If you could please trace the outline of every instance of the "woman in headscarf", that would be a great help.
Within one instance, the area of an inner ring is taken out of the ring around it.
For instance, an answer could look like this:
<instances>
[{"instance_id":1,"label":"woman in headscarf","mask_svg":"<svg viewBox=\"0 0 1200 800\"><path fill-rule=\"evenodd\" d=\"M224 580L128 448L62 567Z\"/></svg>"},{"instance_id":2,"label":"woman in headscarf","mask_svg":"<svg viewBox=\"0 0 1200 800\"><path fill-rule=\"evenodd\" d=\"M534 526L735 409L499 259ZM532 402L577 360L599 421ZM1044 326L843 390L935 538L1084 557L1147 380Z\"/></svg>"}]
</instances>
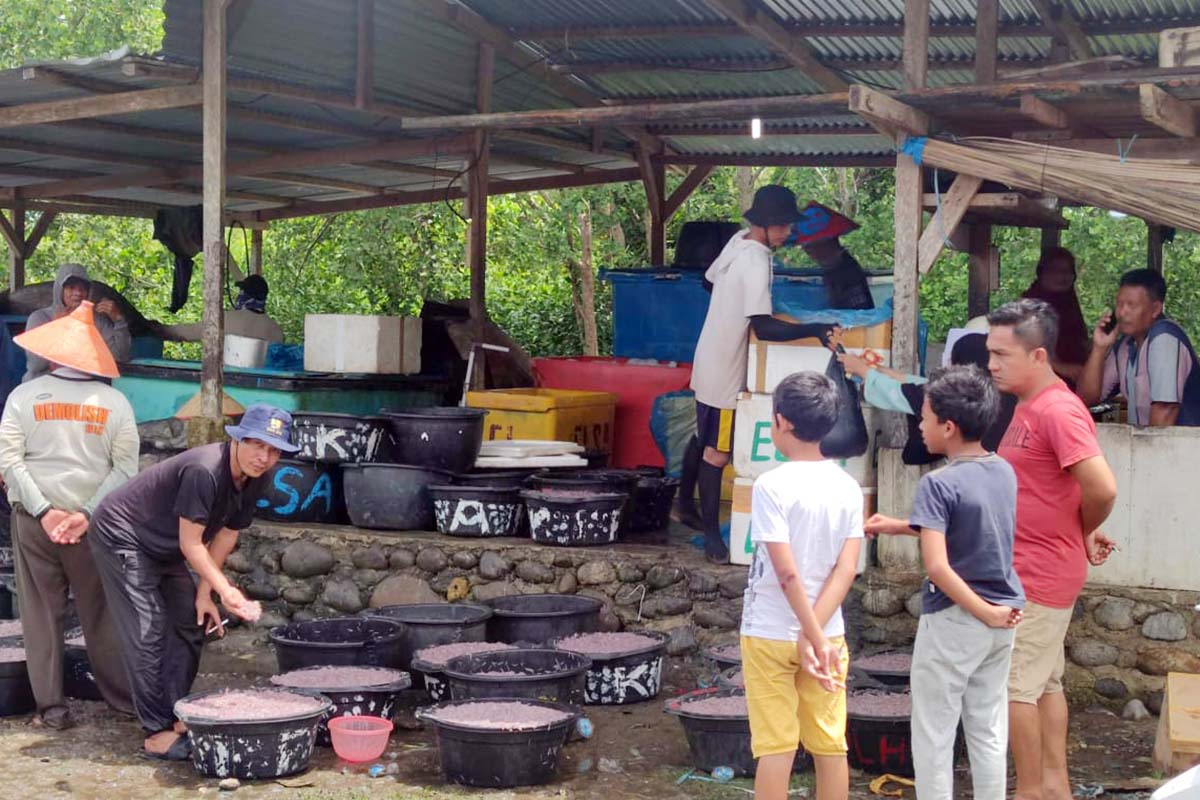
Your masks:
<instances>
[{"instance_id":1,"label":"woman in headscarf","mask_svg":"<svg viewBox=\"0 0 1200 800\"><path fill-rule=\"evenodd\" d=\"M1057 312L1059 324L1057 344L1053 356L1054 370L1073 388L1080 376L1089 353L1091 332L1085 322L1075 289L1076 273L1076 261L1072 253L1064 247L1053 247L1043 251L1037 266L1035 282L1021 296L1046 302Z\"/></svg>"},{"instance_id":2,"label":"woman in headscarf","mask_svg":"<svg viewBox=\"0 0 1200 800\"><path fill-rule=\"evenodd\" d=\"M867 402L874 407L907 415L908 437L902 452L902 462L911 465L921 465L936 462L941 457L928 453L919 428L924 397L925 377L904 374L884 367L872 365L859 356L844 353L837 356L848 374L861 378L864 382L864 396ZM951 365L975 365L986 373L989 356L986 344L987 334L980 332L970 332L958 339L951 348ZM982 442L989 451L995 451L1011 420L1017 399L1011 395L1001 393L1001 409L996 421L983 437Z\"/></svg>"}]
</instances>

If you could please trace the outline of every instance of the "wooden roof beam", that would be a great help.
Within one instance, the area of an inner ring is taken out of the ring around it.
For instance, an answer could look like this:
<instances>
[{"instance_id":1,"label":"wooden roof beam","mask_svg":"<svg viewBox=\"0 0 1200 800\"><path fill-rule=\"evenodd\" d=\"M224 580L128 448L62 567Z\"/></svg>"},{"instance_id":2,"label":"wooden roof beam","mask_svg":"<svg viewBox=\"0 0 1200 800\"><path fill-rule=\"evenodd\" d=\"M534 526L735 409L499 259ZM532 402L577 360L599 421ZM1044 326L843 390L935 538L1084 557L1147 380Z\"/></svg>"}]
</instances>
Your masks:
<instances>
[{"instance_id":1,"label":"wooden roof beam","mask_svg":"<svg viewBox=\"0 0 1200 800\"><path fill-rule=\"evenodd\" d=\"M903 134L920 136L929 134L932 127L931 119L927 114L884 93L861 85L850 86L849 97L849 110L857 114L883 134L895 138Z\"/></svg>"},{"instance_id":2,"label":"wooden roof beam","mask_svg":"<svg viewBox=\"0 0 1200 800\"><path fill-rule=\"evenodd\" d=\"M1197 113L1194 108L1170 94L1165 90L1153 84L1144 84L1139 87L1139 96L1141 116L1147 121L1179 137L1196 138L1198 130Z\"/></svg>"},{"instance_id":3,"label":"wooden roof beam","mask_svg":"<svg viewBox=\"0 0 1200 800\"><path fill-rule=\"evenodd\" d=\"M504 151L499 151L493 148L490 152L491 161L497 163L507 163L573 174L581 174L587 171L587 167L583 165L541 158Z\"/></svg>"},{"instance_id":4,"label":"wooden roof beam","mask_svg":"<svg viewBox=\"0 0 1200 800\"><path fill-rule=\"evenodd\" d=\"M925 274L930 270L943 250L945 243L954 233L970 206L983 181L980 177L963 174L958 174L950 188L943 197L931 220L921 233L918 245L918 267L920 274Z\"/></svg>"},{"instance_id":5,"label":"wooden roof beam","mask_svg":"<svg viewBox=\"0 0 1200 800\"><path fill-rule=\"evenodd\" d=\"M777 167L895 167L895 155L869 154L802 156L781 155L693 154L675 154L662 156L655 159L667 165L752 166Z\"/></svg>"},{"instance_id":6,"label":"wooden roof beam","mask_svg":"<svg viewBox=\"0 0 1200 800\"><path fill-rule=\"evenodd\" d=\"M160 88L25 104L0 108L0 128L38 125L65 121L200 105L201 101L201 90L199 86L171 86Z\"/></svg>"},{"instance_id":7,"label":"wooden roof beam","mask_svg":"<svg viewBox=\"0 0 1200 800\"><path fill-rule=\"evenodd\" d=\"M1032 94L1023 94L1020 99L1019 111L1021 115L1048 128L1066 129L1071 127L1071 122L1067 114L1061 109L1043 100Z\"/></svg>"},{"instance_id":8,"label":"wooden roof beam","mask_svg":"<svg viewBox=\"0 0 1200 800\"><path fill-rule=\"evenodd\" d=\"M438 153L463 154L469 150L470 140L462 136L444 140L404 140L355 148L341 148L331 150L304 152L231 162L227 169L227 176L250 175L341 164L352 164L380 159L428 156ZM24 197L41 199L137 186L152 186L202 178L203 168L199 165L188 165L183 167L149 169L144 171L70 180L34 186L22 191Z\"/></svg>"},{"instance_id":9,"label":"wooden roof beam","mask_svg":"<svg viewBox=\"0 0 1200 800\"><path fill-rule=\"evenodd\" d=\"M1046 0L1030 0L1040 16L1045 29L1052 35L1057 35L1065 40L1073 58L1081 60L1090 58L1094 55L1087 36L1072 15L1068 4Z\"/></svg>"},{"instance_id":10,"label":"wooden roof beam","mask_svg":"<svg viewBox=\"0 0 1200 800\"><path fill-rule=\"evenodd\" d=\"M847 81L822 63L802 36L798 36L788 30L755 2L748 0L704 0L708 6L730 18L744 31L754 38L766 43L776 52L827 91L844 91L848 86Z\"/></svg>"},{"instance_id":11,"label":"wooden roof beam","mask_svg":"<svg viewBox=\"0 0 1200 800\"><path fill-rule=\"evenodd\" d=\"M679 209L712 172L715 167L711 165L698 165L693 167L685 178L667 198L663 208L663 215L666 220L672 218Z\"/></svg>"},{"instance_id":12,"label":"wooden roof beam","mask_svg":"<svg viewBox=\"0 0 1200 800\"><path fill-rule=\"evenodd\" d=\"M341 201L299 203L288 209L269 210L236 215L241 218L260 223L281 219L365 210L379 208L463 199L467 193L460 187L440 187L428 190L390 193L384 196ZM633 181L641 179L637 168L627 168L619 170L589 170L581 174L517 180L500 183L489 183L488 196Z\"/></svg>"},{"instance_id":13,"label":"wooden roof beam","mask_svg":"<svg viewBox=\"0 0 1200 800\"><path fill-rule=\"evenodd\" d=\"M509 29L514 37L523 40L565 40L660 38L698 38L736 36L745 32L736 24L724 22L614 26L524 26ZM866 38L900 38L903 33L903 21L866 21L862 22L812 22L784 24L785 29L792 34L807 37ZM1166 27L1184 27L1200 25L1200 13L1192 12L1165 19L1139 17L1126 19L1105 19L1076 23L1086 35L1096 36L1142 33L1157 33ZM971 38L975 31L975 24L970 22L932 22L929 36L937 38ZM1045 36L1045 29L1041 24L1001 23L998 29L999 37L1027 37Z\"/></svg>"},{"instance_id":14,"label":"wooden roof beam","mask_svg":"<svg viewBox=\"0 0 1200 800\"><path fill-rule=\"evenodd\" d=\"M878 132L866 124L810 125L791 123L772 124L765 120L762 125L762 136L829 136L848 137L877 136ZM703 123L679 123L648 126L650 130L659 136L678 137L749 137L749 125L740 123L736 126L712 122L712 127L708 127Z\"/></svg>"}]
</instances>

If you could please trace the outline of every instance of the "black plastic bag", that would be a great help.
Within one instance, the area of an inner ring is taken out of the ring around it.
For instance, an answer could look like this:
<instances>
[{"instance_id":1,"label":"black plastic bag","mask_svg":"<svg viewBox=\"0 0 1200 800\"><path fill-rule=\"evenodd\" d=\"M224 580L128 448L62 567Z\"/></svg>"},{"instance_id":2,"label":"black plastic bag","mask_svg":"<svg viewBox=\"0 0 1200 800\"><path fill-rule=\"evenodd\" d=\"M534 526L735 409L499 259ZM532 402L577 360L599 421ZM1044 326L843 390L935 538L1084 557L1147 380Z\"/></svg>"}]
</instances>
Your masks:
<instances>
[{"instance_id":1,"label":"black plastic bag","mask_svg":"<svg viewBox=\"0 0 1200 800\"><path fill-rule=\"evenodd\" d=\"M838 389L840 397L838 418L833 428L820 442L820 452L828 458L848 458L861 456L866 452L869 442L869 438L856 384L846 376L844 368L836 357L830 359L825 375L830 378Z\"/></svg>"}]
</instances>

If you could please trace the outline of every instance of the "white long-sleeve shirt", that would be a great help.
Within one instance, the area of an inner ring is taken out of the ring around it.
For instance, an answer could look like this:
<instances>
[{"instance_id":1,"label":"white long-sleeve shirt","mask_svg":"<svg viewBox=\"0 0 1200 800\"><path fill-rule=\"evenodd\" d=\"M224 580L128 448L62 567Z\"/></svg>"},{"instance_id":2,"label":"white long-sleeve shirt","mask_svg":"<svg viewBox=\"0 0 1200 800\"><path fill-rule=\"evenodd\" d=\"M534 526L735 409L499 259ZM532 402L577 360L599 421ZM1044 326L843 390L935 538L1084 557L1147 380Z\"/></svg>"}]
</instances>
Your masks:
<instances>
[{"instance_id":1,"label":"white long-sleeve shirt","mask_svg":"<svg viewBox=\"0 0 1200 800\"><path fill-rule=\"evenodd\" d=\"M0 418L0 473L4 477L10 503L20 503L29 514L37 517L52 507L71 512L82 510L90 515L103 497L138 472L139 439L132 408L123 394L104 382L71 369L60 368L13 389Z\"/></svg>"}]
</instances>

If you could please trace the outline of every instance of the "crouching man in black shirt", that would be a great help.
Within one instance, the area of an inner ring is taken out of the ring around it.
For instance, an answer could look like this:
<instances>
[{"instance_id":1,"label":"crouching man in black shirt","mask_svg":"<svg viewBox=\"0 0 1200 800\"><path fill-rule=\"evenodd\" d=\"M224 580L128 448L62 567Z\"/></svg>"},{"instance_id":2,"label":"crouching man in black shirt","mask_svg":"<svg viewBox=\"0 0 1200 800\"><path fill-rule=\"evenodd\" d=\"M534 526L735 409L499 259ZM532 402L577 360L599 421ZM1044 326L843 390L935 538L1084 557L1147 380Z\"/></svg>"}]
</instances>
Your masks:
<instances>
[{"instance_id":1,"label":"crouching man in black shirt","mask_svg":"<svg viewBox=\"0 0 1200 800\"><path fill-rule=\"evenodd\" d=\"M135 711L146 733L144 753L164 760L184 760L191 755L183 724L174 717L174 703L188 694L198 669L206 626L223 635L220 616L212 596L215 591L226 611L253 622L262 613L258 603L248 600L221 572L226 557L236 547L239 531L251 525L257 501L266 490L266 475L284 453L298 450L291 440L292 419L287 412L257 403L246 410L239 425L225 427L233 441L200 446L153 466L105 497L91 520L89 540L120 641L124 666L129 676ZM200 578L198 587L187 567Z\"/></svg>"}]
</instances>

